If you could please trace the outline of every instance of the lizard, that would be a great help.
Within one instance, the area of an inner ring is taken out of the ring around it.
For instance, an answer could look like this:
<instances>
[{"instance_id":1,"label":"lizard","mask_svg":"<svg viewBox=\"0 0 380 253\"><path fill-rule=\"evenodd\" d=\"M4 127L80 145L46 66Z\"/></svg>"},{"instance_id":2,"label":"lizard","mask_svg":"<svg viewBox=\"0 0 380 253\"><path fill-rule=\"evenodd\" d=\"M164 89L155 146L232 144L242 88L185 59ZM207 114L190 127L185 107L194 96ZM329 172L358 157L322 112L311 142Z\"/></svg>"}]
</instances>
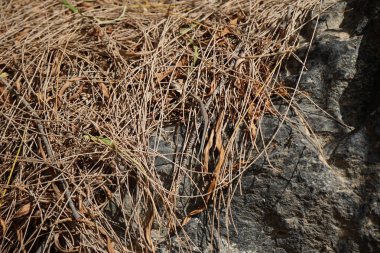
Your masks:
<instances>
[{"instance_id":1,"label":"lizard","mask_svg":"<svg viewBox=\"0 0 380 253\"><path fill-rule=\"evenodd\" d=\"M199 158L200 156L200 155L203 151L205 143L207 130L209 123L209 119L206 106L200 97L194 93L190 93L189 96L190 96L198 103L201 113L203 120L204 125L201 136L200 143L200 147L198 155ZM175 82L171 82L170 86L174 89L177 93L182 94L182 90L179 84ZM188 146L191 146L191 142L190 145Z\"/></svg>"},{"instance_id":2,"label":"lizard","mask_svg":"<svg viewBox=\"0 0 380 253\"><path fill-rule=\"evenodd\" d=\"M223 79L216 89L213 94L208 100L205 104L200 97L194 93L189 93L190 96L194 99L195 99L198 104L200 108L203 119L204 124L203 131L201 137L200 144L200 148L198 154L198 158L202 159L200 156L203 151L205 144L206 139L206 135L210 120L208 116L207 109L220 91L222 87L223 87L231 80L228 78L224 79ZM236 52L234 56L230 60L228 64L229 69L231 69L231 70L235 68L237 63L237 59L244 56L244 52L245 48L242 44L239 44L236 48ZM171 88L172 87L178 94L182 94L182 87L180 83L173 81L169 83ZM190 143L189 147L193 145L191 140Z\"/></svg>"}]
</instances>

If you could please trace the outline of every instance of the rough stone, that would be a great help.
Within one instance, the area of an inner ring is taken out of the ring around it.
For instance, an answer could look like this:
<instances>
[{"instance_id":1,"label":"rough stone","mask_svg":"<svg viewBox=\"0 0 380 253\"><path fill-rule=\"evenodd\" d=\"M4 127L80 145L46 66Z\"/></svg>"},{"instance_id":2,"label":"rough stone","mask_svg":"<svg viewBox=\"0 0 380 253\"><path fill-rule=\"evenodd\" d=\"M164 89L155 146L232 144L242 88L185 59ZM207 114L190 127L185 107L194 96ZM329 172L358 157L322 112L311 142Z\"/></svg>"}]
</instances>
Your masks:
<instances>
[{"instance_id":1,"label":"rough stone","mask_svg":"<svg viewBox=\"0 0 380 253\"><path fill-rule=\"evenodd\" d=\"M372 0L352 0L348 1L325 1L326 5L335 4L320 17L315 36L302 77L297 88L303 92L296 96L292 107L283 123L277 132L281 119L268 115L261 120L260 129L264 140L268 142L277 131L274 139L275 147L268 149L267 159L259 159L244 175L241 182L241 193L235 194L231 204L231 213L220 210L220 227L214 227L221 233L211 240L211 232L200 225L209 223L206 212L190 222L185 229L200 252L271 252L282 253L289 252L380 252L380 73L380 1ZM289 61L283 72L282 79L290 86L296 87L297 80L301 66L295 61ZM302 33L306 40L310 39L315 23L311 22ZM308 51L306 45L297 52L302 60ZM167 153L174 151L163 144L161 149ZM284 105L278 104L278 110L285 113ZM164 165L163 160L156 165Z\"/></svg>"}]
</instances>

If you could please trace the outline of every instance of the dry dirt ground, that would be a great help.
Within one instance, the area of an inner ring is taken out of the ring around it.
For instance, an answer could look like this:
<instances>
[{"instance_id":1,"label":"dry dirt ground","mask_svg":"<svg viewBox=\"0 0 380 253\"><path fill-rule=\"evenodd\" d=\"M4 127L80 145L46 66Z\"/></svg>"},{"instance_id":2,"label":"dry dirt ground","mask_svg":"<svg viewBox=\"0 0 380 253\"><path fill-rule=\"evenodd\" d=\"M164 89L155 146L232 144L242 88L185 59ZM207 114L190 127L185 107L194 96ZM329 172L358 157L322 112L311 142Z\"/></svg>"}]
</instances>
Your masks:
<instances>
[{"instance_id":1,"label":"dry dirt ground","mask_svg":"<svg viewBox=\"0 0 380 253\"><path fill-rule=\"evenodd\" d=\"M277 114L272 104L273 99L282 99L290 105L297 90L284 87L278 78L284 62L290 58L302 61L293 54L299 43L299 33L305 23L315 18L320 8L317 0L260 0L126 1L99 0L87 1L45 1L1 0L0 6L0 252L90 252L153 252L161 244L176 244L177 251L191 251L191 238L181 232L191 218L213 205L215 222L219 219L218 208L227 208L242 174L256 158L265 154L265 149L256 146L261 133L256 124L265 113ZM151 135L160 136L167 127L183 130L183 144L176 155L177 159L170 173L163 175L154 164L159 155L159 145L149 143ZM189 201L185 208L181 205L183 198Z\"/></svg>"}]
</instances>

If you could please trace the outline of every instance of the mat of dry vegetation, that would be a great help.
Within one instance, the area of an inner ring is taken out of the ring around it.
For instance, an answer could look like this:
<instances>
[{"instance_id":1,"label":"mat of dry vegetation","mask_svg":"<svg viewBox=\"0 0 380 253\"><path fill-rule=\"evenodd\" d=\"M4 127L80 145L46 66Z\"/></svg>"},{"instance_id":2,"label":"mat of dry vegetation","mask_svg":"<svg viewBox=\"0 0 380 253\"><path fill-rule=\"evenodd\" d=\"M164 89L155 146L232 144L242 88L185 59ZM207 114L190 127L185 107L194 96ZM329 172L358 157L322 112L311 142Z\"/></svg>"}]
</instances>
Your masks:
<instances>
[{"instance_id":1,"label":"mat of dry vegetation","mask_svg":"<svg viewBox=\"0 0 380 253\"><path fill-rule=\"evenodd\" d=\"M300 60L293 54L299 42L298 35L303 25L313 18L309 11L319 9L317 0L257 0L129 1L105 0L83 1L42 1L8 0L0 3L0 185L0 252L13 252L17 249L23 252L104 252L153 251L163 244L175 246L177 251L191 251L192 240L183 231L194 216L209 208L213 216L211 220L218 223L220 210L228 207L240 177L258 157L264 155L266 144L256 145L261 133L257 124L265 113L277 114L272 99L291 101L294 90L283 87L278 78L284 62L290 57ZM156 166L155 159L160 156L159 145L150 142L152 136L160 136L168 126L183 132L183 139L170 174L164 176Z\"/></svg>"}]
</instances>

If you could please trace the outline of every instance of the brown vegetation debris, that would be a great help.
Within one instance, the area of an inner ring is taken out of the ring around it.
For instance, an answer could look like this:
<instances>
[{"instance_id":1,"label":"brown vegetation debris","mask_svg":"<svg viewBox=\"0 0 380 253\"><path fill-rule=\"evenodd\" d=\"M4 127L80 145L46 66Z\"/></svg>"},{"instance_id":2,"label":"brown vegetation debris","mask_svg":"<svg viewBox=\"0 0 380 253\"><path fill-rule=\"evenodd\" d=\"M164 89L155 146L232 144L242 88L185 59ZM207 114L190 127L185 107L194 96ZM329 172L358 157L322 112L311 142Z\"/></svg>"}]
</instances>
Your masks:
<instances>
[{"instance_id":1,"label":"brown vegetation debris","mask_svg":"<svg viewBox=\"0 0 380 253\"><path fill-rule=\"evenodd\" d=\"M310 12L318 6L318 0L299 1L295 0L236 0L218 1L194 0L190 1L152 0L36 1L15 0L0 2L0 161L0 252L14 252L19 249L30 252L150 252L160 247L173 247L179 251L191 251L192 240L183 232L194 215L205 211L210 204L230 208L220 199L233 197L226 188L232 187L259 153L255 144L259 129L257 125L263 115L268 112L273 113L271 100L276 94L281 97L289 96L276 78L283 63L296 49L301 28L310 18ZM173 126L180 132L185 129L183 148L178 151L172 170L166 174L159 170L154 161L160 154L157 145L150 145L151 136L160 136L164 130ZM200 140L204 127L207 133L204 140ZM202 108L210 120L202 119ZM204 142L205 150L195 150Z\"/></svg>"}]
</instances>

